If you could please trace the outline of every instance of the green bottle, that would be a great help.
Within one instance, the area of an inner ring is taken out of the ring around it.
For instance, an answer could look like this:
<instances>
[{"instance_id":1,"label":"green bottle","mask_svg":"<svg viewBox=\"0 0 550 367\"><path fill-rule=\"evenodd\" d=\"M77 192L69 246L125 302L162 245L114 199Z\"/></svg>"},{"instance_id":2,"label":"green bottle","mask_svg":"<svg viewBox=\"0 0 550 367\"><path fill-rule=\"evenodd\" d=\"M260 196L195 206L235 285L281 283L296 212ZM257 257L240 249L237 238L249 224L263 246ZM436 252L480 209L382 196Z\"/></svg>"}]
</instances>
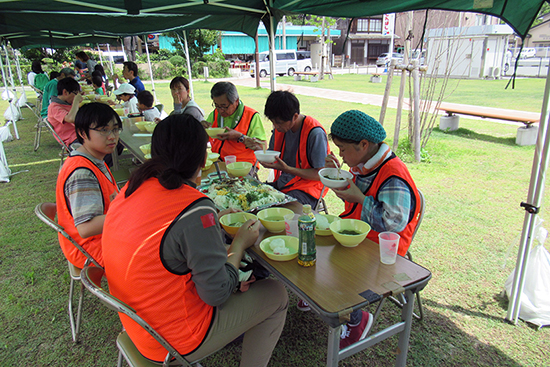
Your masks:
<instances>
[{"instance_id":1,"label":"green bottle","mask_svg":"<svg viewBox=\"0 0 550 367\"><path fill-rule=\"evenodd\" d=\"M299 245L298 264L305 267L309 267L315 265L316 259L316 252L315 233L316 219L313 213L310 205L303 205L303 215L298 218L299 238Z\"/></svg>"}]
</instances>

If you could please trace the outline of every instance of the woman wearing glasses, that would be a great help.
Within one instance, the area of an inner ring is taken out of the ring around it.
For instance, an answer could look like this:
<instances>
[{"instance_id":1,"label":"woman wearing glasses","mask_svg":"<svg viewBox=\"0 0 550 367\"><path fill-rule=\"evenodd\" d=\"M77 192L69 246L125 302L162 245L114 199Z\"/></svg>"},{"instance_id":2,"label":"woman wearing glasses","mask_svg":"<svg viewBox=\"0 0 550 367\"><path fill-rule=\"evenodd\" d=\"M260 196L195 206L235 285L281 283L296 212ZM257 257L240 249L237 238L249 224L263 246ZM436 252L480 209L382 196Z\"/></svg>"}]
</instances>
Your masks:
<instances>
[{"instance_id":1,"label":"woman wearing glasses","mask_svg":"<svg viewBox=\"0 0 550 367\"><path fill-rule=\"evenodd\" d=\"M120 118L116 112L106 104L98 103L90 103L80 108L75 118L75 129L78 141L82 145L71 152L69 157L64 163L57 178L56 195L58 222L70 236L74 239L97 261L103 266L103 259L101 251L101 241L104 219L110 204L118 192L116 183L107 165L104 160L105 156L114 152L116 148L122 126ZM86 260L85 256L71 243L59 234L60 245L66 257L74 266L82 268Z\"/></svg>"}]
</instances>

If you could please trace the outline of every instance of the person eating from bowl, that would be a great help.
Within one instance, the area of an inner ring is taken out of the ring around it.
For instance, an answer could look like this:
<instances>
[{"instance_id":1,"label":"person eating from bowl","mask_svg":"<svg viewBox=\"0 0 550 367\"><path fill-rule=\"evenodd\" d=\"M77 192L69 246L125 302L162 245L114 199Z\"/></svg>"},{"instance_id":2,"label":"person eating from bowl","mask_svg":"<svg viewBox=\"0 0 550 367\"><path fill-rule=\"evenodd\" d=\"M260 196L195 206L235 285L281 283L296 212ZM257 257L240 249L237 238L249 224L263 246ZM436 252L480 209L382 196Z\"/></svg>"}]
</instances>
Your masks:
<instances>
[{"instance_id":1,"label":"person eating from bowl","mask_svg":"<svg viewBox=\"0 0 550 367\"><path fill-rule=\"evenodd\" d=\"M234 292L239 285L239 265L246 249L254 244L259 235L260 221L247 220L237 232L228 251L224 243L216 208L211 199L196 189L195 181L200 174L207 158L208 135L199 122L189 114L177 114L160 121L154 130L151 143L151 158L133 172L128 182L110 207L105 223L102 246L110 292L131 307L183 355L189 360L197 360L214 352L244 333L240 366L266 366L284 325L288 303L288 295L283 285L274 279L264 279L252 283L246 292ZM138 325L126 317L121 317L123 326L139 351L148 359L162 363L167 351Z\"/></svg>"},{"instance_id":2,"label":"person eating from bowl","mask_svg":"<svg viewBox=\"0 0 550 367\"><path fill-rule=\"evenodd\" d=\"M101 249L101 239L105 217L111 202L118 192L116 182L104 160L105 156L114 152L122 125L119 117L113 109L106 104L98 103L90 103L82 107L76 115L74 128L79 142L81 146L70 152L70 156L65 161L59 173L56 188L56 198L58 221L68 234L88 252L102 266L103 260ZM79 268L84 266L86 258L71 242L59 234L60 244L64 254L71 264Z\"/></svg>"},{"instance_id":3,"label":"person eating from bowl","mask_svg":"<svg viewBox=\"0 0 550 367\"><path fill-rule=\"evenodd\" d=\"M295 198L302 204L309 204L314 209L320 197L323 186L319 178L318 171L325 166L325 158L330 151L325 130L317 120L311 117L300 113L300 104L295 95L287 91L275 91L270 94L265 105L264 113L273 124L274 130L269 143L269 150L281 152L280 156L272 163L259 162L265 167L275 170L275 180L271 184L277 189ZM260 145L256 149L263 149Z\"/></svg>"},{"instance_id":4,"label":"person eating from bowl","mask_svg":"<svg viewBox=\"0 0 550 367\"><path fill-rule=\"evenodd\" d=\"M122 101L122 108L127 110L127 114L138 113L140 112L138 106L138 100L135 95L135 88L128 83L122 83L120 87L113 92L118 100ZM108 104L113 104L115 103L109 99Z\"/></svg>"},{"instance_id":5,"label":"person eating from bowl","mask_svg":"<svg viewBox=\"0 0 550 367\"><path fill-rule=\"evenodd\" d=\"M345 202L345 210L339 217L358 219L366 222L372 227L366 238L378 243L378 233L386 231L397 232L401 237L397 254L404 256L409 248L413 233L417 224L417 219L420 208L420 198L415 184L405 164L401 161L384 141L387 133L379 122L362 111L350 110L339 115L331 126L330 138L339 149L339 155L350 168L354 179L347 179L349 187L342 189L333 189L334 193ZM366 311L356 310L351 315L351 320L345 327L340 344L341 349L365 337L372 323L372 315ZM333 159L340 165L335 156L331 153L325 160L326 167L335 167Z\"/></svg>"},{"instance_id":6,"label":"person eating from bowl","mask_svg":"<svg viewBox=\"0 0 550 367\"><path fill-rule=\"evenodd\" d=\"M206 119L207 123L213 127L218 127L225 128L225 132L211 140L212 148L212 152L219 153L222 160L227 156L236 156L236 161L246 161L254 164L256 160L254 152L258 145L265 146L266 134L261 119L257 111L243 104L239 97L236 86L229 82L218 82L211 88L211 97L213 101L214 110Z\"/></svg>"}]
</instances>

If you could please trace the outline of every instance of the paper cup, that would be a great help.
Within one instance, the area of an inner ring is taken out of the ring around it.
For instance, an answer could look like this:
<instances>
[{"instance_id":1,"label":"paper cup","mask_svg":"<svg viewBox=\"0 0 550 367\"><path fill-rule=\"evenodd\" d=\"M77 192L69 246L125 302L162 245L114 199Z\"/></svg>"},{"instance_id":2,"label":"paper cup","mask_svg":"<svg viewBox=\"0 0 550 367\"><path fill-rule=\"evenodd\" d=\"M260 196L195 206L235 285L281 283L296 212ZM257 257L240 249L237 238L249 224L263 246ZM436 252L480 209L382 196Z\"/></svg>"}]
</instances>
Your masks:
<instances>
[{"instance_id":1,"label":"paper cup","mask_svg":"<svg viewBox=\"0 0 550 367\"><path fill-rule=\"evenodd\" d=\"M397 233L391 232L383 232L379 234L380 260L384 264L391 265L395 263L397 254L400 237Z\"/></svg>"}]
</instances>

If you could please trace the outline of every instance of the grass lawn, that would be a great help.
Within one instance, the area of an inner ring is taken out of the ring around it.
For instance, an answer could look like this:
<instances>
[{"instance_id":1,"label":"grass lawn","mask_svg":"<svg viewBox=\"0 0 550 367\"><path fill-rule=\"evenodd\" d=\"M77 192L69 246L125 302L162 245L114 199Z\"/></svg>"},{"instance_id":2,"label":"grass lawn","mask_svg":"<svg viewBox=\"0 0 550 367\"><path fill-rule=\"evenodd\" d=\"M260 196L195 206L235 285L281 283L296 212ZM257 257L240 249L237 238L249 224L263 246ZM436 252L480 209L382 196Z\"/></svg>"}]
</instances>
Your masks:
<instances>
[{"instance_id":1,"label":"grass lawn","mask_svg":"<svg viewBox=\"0 0 550 367\"><path fill-rule=\"evenodd\" d=\"M505 78L497 80L479 80L451 79L448 84L445 96L444 102L449 102L490 107L510 109L540 113L543 98L545 79L527 78L517 78L514 90L511 85L506 89L509 79ZM313 84L307 80L295 81L293 77L280 77L276 79L280 83L330 89L351 91L363 93L383 95L386 84L386 75L383 76L382 83L370 83L370 74L334 74L334 79L326 78ZM393 79L391 91L391 96L398 96L400 81L400 76L396 75ZM404 96L408 96L408 85Z\"/></svg>"},{"instance_id":2,"label":"grass lawn","mask_svg":"<svg viewBox=\"0 0 550 367\"><path fill-rule=\"evenodd\" d=\"M487 121L482 122L461 118L461 128L451 134L435 129L427 147L428 159L421 163L413 163L409 155L401 154L418 186L426 196L427 206L423 223L411 248L415 261L429 269L434 276L422 294L425 311L425 321L413 323L408 361L408 366L547 366L550 358L550 337L548 328L537 331L521 320L516 327L505 323L507 300L501 294L504 282L514 267L524 214L518 203L526 200L534 148L514 145L516 127ZM36 218L32 211L37 203L55 200L55 183L59 166L58 145L50 134L44 132L39 150L32 151L35 119L28 109L22 109L24 118L18 122L21 139L3 144L11 172L26 171L13 176L10 183L0 184L2 215L0 225L0 366L111 366L116 364L115 338L121 326L117 315L103 306L89 294L85 296L80 344L72 344L66 308L69 280L66 262L60 250L55 233ZM291 295L291 302L283 334L274 352L270 366L320 366L325 363L326 327L312 312L301 313L295 308L296 298ZM347 109L360 109L375 116L379 115L379 107L342 102L299 96L303 112L314 116L328 129L336 116ZM397 337L392 337L378 345L341 362L339 366L388 366L394 363ZM543 84L529 79L530 87L516 86L518 95L510 100L522 105L522 109L535 111L542 99ZM202 362L203 366L238 366L241 345L235 342ZM463 103L497 103L510 91L503 91L499 81L488 81L481 96ZM248 105L262 112L269 90L239 87L241 98ZM211 104L209 93L212 83L199 81L194 83L196 100L209 113ZM378 93L367 89L380 86L366 82L350 85L354 78L363 76L337 76L333 83L349 78L339 86L348 90ZM155 83L157 95L168 111L172 111L168 83ZM387 303L381 315L380 324L385 325L398 317L393 305ZM461 81L460 87L472 82L466 89L455 91L465 96L480 89L481 81ZM330 192L327 199L331 214L338 214L344 206ZM389 137L393 136L394 110L389 109L385 126ZM308 85L331 88L328 81ZM281 83L293 83L289 78L280 78ZM1 112L7 108L5 101L0 101ZM271 130L270 124L265 120L266 129Z\"/></svg>"}]
</instances>

